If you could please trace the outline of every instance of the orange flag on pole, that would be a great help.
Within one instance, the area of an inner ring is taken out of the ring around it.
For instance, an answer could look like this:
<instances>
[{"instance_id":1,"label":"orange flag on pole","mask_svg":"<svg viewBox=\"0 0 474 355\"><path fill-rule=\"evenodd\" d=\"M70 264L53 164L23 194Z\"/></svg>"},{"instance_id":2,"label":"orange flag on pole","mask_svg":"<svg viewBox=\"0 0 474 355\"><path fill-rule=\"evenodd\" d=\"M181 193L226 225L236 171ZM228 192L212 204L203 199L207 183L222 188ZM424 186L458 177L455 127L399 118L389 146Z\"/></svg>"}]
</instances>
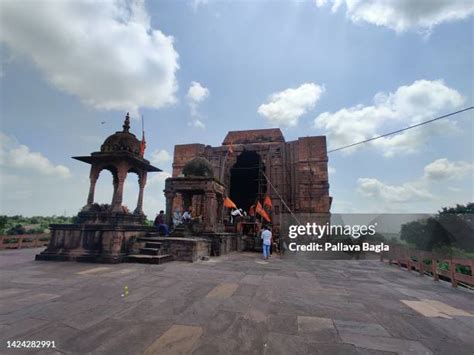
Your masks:
<instances>
[{"instance_id":1,"label":"orange flag on pole","mask_svg":"<svg viewBox=\"0 0 474 355\"><path fill-rule=\"evenodd\" d=\"M264 207L268 207L269 209L273 209L273 207L271 199L268 194L267 196L266 194L264 201L263 200L263 205Z\"/></svg>"},{"instance_id":2,"label":"orange flag on pole","mask_svg":"<svg viewBox=\"0 0 474 355\"><path fill-rule=\"evenodd\" d=\"M262 218L266 220L268 222L272 221L271 220L269 216L266 211L265 211L260 203L261 202L257 202L256 208L255 209L256 213L257 213L262 216Z\"/></svg>"},{"instance_id":3,"label":"orange flag on pole","mask_svg":"<svg viewBox=\"0 0 474 355\"><path fill-rule=\"evenodd\" d=\"M146 146L145 135L143 131L142 141L141 139L140 148L139 154L143 159L144 155L144 152L146 148Z\"/></svg>"},{"instance_id":4,"label":"orange flag on pole","mask_svg":"<svg viewBox=\"0 0 474 355\"><path fill-rule=\"evenodd\" d=\"M237 209L237 206L235 204L230 198L226 197L224 200L223 205L228 208L233 208Z\"/></svg>"},{"instance_id":5,"label":"orange flag on pole","mask_svg":"<svg viewBox=\"0 0 474 355\"><path fill-rule=\"evenodd\" d=\"M145 134L144 131L144 117L142 114L142 139L140 143L139 154L139 156L143 158L144 156L144 152L146 148Z\"/></svg>"}]
</instances>

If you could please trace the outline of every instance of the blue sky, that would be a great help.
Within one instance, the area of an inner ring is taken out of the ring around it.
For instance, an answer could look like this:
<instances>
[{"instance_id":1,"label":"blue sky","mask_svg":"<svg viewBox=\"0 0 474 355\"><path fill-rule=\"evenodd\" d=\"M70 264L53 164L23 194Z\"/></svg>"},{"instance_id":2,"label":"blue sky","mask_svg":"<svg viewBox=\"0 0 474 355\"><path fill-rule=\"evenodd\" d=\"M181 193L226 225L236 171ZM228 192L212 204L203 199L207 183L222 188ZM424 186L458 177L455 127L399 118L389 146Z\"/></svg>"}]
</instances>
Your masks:
<instances>
[{"instance_id":1,"label":"blue sky","mask_svg":"<svg viewBox=\"0 0 474 355\"><path fill-rule=\"evenodd\" d=\"M64 2L47 1L36 11L29 11L33 3L6 0L0 5L1 105L1 213L33 215L75 213L84 205L88 189L88 165L69 159L97 150L108 135L120 129L125 112L130 111L135 118L143 114L146 121L147 157L169 174L174 144L196 142L219 146L228 130L281 127L287 140L310 135L327 135L330 147L337 147L473 105L473 3L469 1L421 2L364 0L353 4L337 1L170 1ZM473 110L452 119L356 149L329 154L331 194L334 198L333 212L434 212L442 206L473 201ZM151 178L146 190L145 211L150 216L163 206L162 188L167 173ZM98 202L109 202L112 192L110 175L103 174L97 188ZM132 208L137 188L133 177L126 186L125 203ZM139 136L140 121L132 120L132 128Z\"/></svg>"}]
</instances>

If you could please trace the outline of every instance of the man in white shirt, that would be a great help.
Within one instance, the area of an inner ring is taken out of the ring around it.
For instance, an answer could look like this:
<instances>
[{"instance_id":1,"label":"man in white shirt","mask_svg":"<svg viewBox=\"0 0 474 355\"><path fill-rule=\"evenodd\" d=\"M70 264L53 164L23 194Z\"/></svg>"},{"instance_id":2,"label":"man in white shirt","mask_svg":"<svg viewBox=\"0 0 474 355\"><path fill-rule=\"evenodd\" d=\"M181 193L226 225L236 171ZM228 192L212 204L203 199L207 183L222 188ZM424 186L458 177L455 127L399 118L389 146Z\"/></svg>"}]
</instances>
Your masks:
<instances>
[{"instance_id":1,"label":"man in white shirt","mask_svg":"<svg viewBox=\"0 0 474 355\"><path fill-rule=\"evenodd\" d=\"M192 212L190 207L189 209L184 212L182 216L182 219L184 223L189 223L192 219Z\"/></svg>"},{"instance_id":2,"label":"man in white shirt","mask_svg":"<svg viewBox=\"0 0 474 355\"><path fill-rule=\"evenodd\" d=\"M261 235L262 242L263 258L267 260L270 254L270 248L272 241L272 232L270 231L268 226L264 226Z\"/></svg>"},{"instance_id":3,"label":"man in white shirt","mask_svg":"<svg viewBox=\"0 0 474 355\"><path fill-rule=\"evenodd\" d=\"M233 211L232 209L231 216L231 224L234 224L234 220L235 221L237 216L243 217L242 216L242 210L240 209L234 209Z\"/></svg>"}]
</instances>

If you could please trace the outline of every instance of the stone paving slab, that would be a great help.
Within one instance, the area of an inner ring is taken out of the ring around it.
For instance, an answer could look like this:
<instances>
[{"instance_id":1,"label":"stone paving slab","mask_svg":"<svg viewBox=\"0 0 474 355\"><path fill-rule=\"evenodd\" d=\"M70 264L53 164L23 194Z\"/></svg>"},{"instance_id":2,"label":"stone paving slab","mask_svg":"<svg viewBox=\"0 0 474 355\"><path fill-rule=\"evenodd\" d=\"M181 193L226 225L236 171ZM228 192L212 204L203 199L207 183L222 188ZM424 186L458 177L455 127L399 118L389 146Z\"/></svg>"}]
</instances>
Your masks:
<instances>
[{"instance_id":1,"label":"stone paving slab","mask_svg":"<svg viewBox=\"0 0 474 355\"><path fill-rule=\"evenodd\" d=\"M237 253L194 263L176 262L160 265L129 264L107 265L66 262L37 262L33 260L39 249L0 251L0 353L20 353L6 348L6 340L54 340L58 346L55 350L30 351L36 354L145 354L379 354L474 354L474 292L460 288L454 289L448 284L392 267L375 260L342 260L336 261L273 257L263 263L259 254Z\"/></svg>"},{"instance_id":2,"label":"stone paving slab","mask_svg":"<svg viewBox=\"0 0 474 355\"><path fill-rule=\"evenodd\" d=\"M148 347L144 353L146 355L160 354L165 355L175 355L188 354L193 349L195 344L202 334L202 328L198 326L173 325L152 344Z\"/></svg>"}]
</instances>

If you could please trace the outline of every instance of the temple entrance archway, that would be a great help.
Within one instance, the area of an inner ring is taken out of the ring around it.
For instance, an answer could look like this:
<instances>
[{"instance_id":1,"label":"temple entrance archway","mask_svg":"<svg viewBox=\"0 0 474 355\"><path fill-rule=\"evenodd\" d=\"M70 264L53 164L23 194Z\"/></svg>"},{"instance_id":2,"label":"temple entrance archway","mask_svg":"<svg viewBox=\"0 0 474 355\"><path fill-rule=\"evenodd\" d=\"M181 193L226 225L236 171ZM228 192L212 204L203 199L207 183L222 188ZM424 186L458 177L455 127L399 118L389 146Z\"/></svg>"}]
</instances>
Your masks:
<instances>
[{"instance_id":1,"label":"temple entrance archway","mask_svg":"<svg viewBox=\"0 0 474 355\"><path fill-rule=\"evenodd\" d=\"M265 167L259 154L254 151L243 151L237 158L236 162L230 171L230 197L237 206L248 212L250 206L254 204L257 199L262 200L267 188L265 179L262 172L265 172Z\"/></svg>"}]
</instances>

